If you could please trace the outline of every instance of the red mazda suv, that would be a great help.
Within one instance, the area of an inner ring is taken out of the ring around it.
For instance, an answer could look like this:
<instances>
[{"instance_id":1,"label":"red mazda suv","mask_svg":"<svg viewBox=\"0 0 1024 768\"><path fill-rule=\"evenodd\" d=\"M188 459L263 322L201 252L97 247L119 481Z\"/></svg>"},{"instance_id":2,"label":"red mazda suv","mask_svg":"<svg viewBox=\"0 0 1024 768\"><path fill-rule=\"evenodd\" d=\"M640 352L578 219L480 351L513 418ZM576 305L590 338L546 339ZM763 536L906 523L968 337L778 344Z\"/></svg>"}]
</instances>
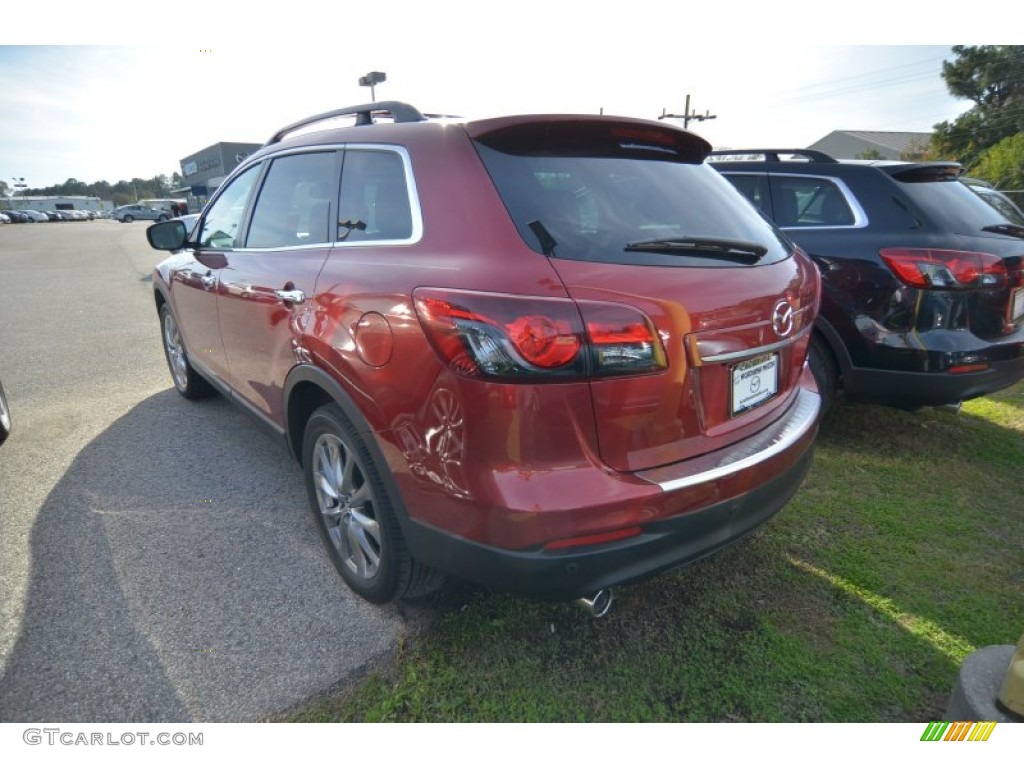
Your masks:
<instances>
[{"instance_id":1,"label":"red mazda suv","mask_svg":"<svg viewBox=\"0 0 1024 768\"><path fill-rule=\"evenodd\" d=\"M478 120L430 119L402 102L380 102L319 114L281 129L224 181L190 233L179 220L152 225L147 232L152 247L173 252L153 272L164 349L175 387L188 399L219 390L281 436L303 468L310 503L327 550L347 585L370 602L391 601L448 573L497 589L552 599L584 598L710 554L769 520L795 493L810 466L820 400L805 360L821 291L817 267L792 243L704 161L711 147L694 134L657 122L607 116L537 115Z\"/></svg>"}]
</instances>

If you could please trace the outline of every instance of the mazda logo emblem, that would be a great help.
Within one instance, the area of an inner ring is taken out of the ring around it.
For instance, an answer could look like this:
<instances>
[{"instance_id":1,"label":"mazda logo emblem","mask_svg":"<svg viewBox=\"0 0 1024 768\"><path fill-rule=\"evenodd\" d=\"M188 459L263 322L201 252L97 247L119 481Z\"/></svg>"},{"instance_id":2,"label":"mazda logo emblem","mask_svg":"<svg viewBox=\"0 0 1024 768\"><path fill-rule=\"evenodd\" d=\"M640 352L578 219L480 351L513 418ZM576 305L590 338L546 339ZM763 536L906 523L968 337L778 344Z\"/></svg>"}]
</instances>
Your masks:
<instances>
[{"instance_id":1,"label":"mazda logo emblem","mask_svg":"<svg viewBox=\"0 0 1024 768\"><path fill-rule=\"evenodd\" d=\"M794 311L792 306L787 300L783 299L776 303L772 315L772 327L775 333L779 337L786 337L792 332L794 323Z\"/></svg>"}]
</instances>

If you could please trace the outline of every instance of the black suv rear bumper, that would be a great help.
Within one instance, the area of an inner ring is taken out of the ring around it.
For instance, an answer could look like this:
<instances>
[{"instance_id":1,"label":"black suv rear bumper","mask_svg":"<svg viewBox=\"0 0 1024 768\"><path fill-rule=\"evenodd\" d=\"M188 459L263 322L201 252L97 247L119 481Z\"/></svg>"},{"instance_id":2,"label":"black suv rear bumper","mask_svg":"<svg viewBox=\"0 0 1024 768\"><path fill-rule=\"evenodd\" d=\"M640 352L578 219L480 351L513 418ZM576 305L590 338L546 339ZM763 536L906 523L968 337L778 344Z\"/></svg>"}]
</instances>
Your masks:
<instances>
[{"instance_id":1,"label":"black suv rear bumper","mask_svg":"<svg viewBox=\"0 0 1024 768\"><path fill-rule=\"evenodd\" d=\"M946 360L938 371L914 371L853 367L843 370L844 389L851 400L903 407L937 406L956 403L996 392L1013 385L1024 378L1024 331L1021 340L1008 344L994 345L971 357L960 360ZM987 364L983 370L965 370L959 373L950 373L950 366L972 364Z\"/></svg>"}]
</instances>

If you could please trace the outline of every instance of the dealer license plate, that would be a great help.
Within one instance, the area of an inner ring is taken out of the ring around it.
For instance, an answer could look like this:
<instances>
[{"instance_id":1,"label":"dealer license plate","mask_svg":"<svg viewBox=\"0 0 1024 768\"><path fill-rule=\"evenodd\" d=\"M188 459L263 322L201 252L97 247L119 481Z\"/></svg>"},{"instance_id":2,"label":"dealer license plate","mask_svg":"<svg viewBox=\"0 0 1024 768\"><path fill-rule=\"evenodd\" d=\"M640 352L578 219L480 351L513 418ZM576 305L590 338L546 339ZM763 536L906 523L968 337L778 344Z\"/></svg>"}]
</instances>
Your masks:
<instances>
[{"instance_id":1,"label":"dealer license plate","mask_svg":"<svg viewBox=\"0 0 1024 768\"><path fill-rule=\"evenodd\" d=\"M1012 318L1015 321L1024 316L1024 288L1019 288L1014 292Z\"/></svg>"},{"instance_id":2,"label":"dealer license plate","mask_svg":"<svg viewBox=\"0 0 1024 768\"><path fill-rule=\"evenodd\" d=\"M774 397L778 390L778 355L774 353L754 358L732 367L731 414L735 416L759 405Z\"/></svg>"}]
</instances>

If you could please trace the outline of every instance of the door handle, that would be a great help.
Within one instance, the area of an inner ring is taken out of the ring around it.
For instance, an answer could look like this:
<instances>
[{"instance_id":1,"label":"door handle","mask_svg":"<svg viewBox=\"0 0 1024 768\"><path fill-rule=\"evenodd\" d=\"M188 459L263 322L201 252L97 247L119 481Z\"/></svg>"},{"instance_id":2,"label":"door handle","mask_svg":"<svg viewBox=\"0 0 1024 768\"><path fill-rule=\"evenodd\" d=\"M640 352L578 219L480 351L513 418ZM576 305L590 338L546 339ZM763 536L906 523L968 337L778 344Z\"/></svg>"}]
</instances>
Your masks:
<instances>
[{"instance_id":1,"label":"door handle","mask_svg":"<svg viewBox=\"0 0 1024 768\"><path fill-rule=\"evenodd\" d=\"M275 295L281 300L287 303L298 304L304 303L305 297L303 291L297 289L291 290L279 290L275 290Z\"/></svg>"},{"instance_id":2,"label":"door handle","mask_svg":"<svg viewBox=\"0 0 1024 768\"><path fill-rule=\"evenodd\" d=\"M213 288L217 281L217 276L213 274L208 272L207 274L201 277L201 281L206 288Z\"/></svg>"}]
</instances>

